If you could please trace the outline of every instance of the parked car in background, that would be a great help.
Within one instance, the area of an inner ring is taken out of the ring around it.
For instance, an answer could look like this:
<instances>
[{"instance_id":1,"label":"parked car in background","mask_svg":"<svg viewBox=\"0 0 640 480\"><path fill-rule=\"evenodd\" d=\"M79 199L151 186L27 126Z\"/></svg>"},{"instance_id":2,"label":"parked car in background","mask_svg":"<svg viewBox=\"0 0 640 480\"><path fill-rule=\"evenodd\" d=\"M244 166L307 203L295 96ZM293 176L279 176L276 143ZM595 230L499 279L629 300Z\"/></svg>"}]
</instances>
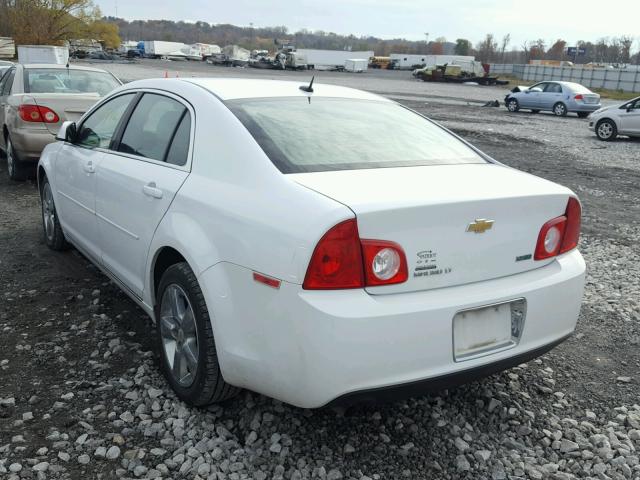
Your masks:
<instances>
[{"instance_id":1,"label":"parked car in background","mask_svg":"<svg viewBox=\"0 0 640 480\"><path fill-rule=\"evenodd\" d=\"M640 137L640 96L620 105L616 105L602 108L592 113L589 118L589 129L595 132L596 136L601 140L606 141L614 140L618 135L623 135L631 137Z\"/></svg>"},{"instance_id":2,"label":"parked car in background","mask_svg":"<svg viewBox=\"0 0 640 480\"><path fill-rule=\"evenodd\" d=\"M581 118L585 118L591 113L601 108L600 95L577 83L561 81L543 81L529 87L517 86L505 97L505 105L509 111L516 112L522 109L529 110L535 113L542 111L549 111L558 116L565 116L569 113L575 113Z\"/></svg>"},{"instance_id":3,"label":"parked car in background","mask_svg":"<svg viewBox=\"0 0 640 480\"><path fill-rule=\"evenodd\" d=\"M578 251L581 205L570 189L500 164L430 120L384 97L344 87L283 81L191 78L141 80L116 90L76 122L66 122L59 131L60 142L46 146L38 168L45 242L55 251L73 243L155 320L158 350L164 374L179 398L195 406L231 398L241 386L304 408L446 388L520 364L553 348L574 331L581 303L586 265Z\"/></svg>"},{"instance_id":4,"label":"parked car in background","mask_svg":"<svg viewBox=\"0 0 640 480\"><path fill-rule=\"evenodd\" d=\"M102 97L121 85L120 81L109 72L89 67L35 64L16 64L8 69L0 79L0 149L6 153L8 176L14 180L24 179L31 171L35 172L35 166L45 145L55 141L55 135L64 121L77 119Z\"/></svg>"}]
</instances>

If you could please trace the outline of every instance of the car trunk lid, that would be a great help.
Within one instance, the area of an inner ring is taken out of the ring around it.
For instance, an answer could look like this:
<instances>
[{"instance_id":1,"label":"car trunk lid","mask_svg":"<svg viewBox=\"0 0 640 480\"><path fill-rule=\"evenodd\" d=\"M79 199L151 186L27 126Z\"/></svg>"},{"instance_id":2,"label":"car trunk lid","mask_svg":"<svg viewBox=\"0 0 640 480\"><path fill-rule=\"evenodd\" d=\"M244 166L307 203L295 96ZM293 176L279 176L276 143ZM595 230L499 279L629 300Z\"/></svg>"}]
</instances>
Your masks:
<instances>
[{"instance_id":1,"label":"car trunk lid","mask_svg":"<svg viewBox=\"0 0 640 480\"><path fill-rule=\"evenodd\" d=\"M44 124L51 134L56 135L63 121L76 121L101 98L98 94L58 94L54 93L34 94L32 93L25 96L25 102L47 107L54 111L60 119L58 123L46 123Z\"/></svg>"},{"instance_id":2,"label":"car trunk lid","mask_svg":"<svg viewBox=\"0 0 640 480\"><path fill-rule=\"evenodd\" d=\"M534 261L533 256L540 227L549 220L564 214L570 190L556 184L504 166L492 164L451 165L307 173L290 175L296 182L344 204L356 214L360 238L394 241L404 249L408 261L409 279L402 284L366 288L373 294L408 292L454 286L512 275L543 266L553 260Z\"/></svg>"}]
</instances>

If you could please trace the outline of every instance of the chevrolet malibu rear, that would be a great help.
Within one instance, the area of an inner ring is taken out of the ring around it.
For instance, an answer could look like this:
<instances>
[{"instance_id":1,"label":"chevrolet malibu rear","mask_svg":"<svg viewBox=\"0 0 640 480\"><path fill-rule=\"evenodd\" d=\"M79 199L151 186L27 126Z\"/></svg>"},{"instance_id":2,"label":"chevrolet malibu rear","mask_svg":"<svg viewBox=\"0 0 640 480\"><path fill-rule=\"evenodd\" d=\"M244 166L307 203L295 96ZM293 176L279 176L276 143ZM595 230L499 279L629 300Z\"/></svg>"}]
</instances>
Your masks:
<instances>
[{"instance_id":1,"label":"chevrolet malibu rear","mask_svg":"<svg viewBox=\"0 0 640 480\"><path fill-rule=\"evenodd\" d=\"M312 408L334 403L396 398L447 388L500 371L543 354L567 338L575 329L583 292L585 264L578 250L581 206L575 194L563 186L499 164L442 127L397 103L362 91L327 85L304 86L294 82L221 79L181 79L132 82L113 95L132 89L169 92L194 107L192 157L183 169L173 166L164 173L176 175L176 194L165 192L160 176L144 186L129 182L120 189L112 172L101 177L101 164L92 164L97 180L95 205L107 231L120 224L116 249L101 233L96 240L108 273L127 285L127 276L134 273L134 258L117 264L133 234L136 248L145 240L138 223L127 220L137 213L132 195L148 191L150 195L139 208L166 200L168 206L157 214L159 223L147 226L153 237L149 244L144 278L132 278L126 291L157 320L162 369L179 397L196 406L228 398L243 387L301 407ZM76 244L82 231L74 235L54 180L48 200L44 181L45 228L55 199L64 209L58 213L61 231ZM120 202L127 205L121 218L108 213ZM41 166L47 168L55 149L49 146ZM119 168L115 158L102 160L106 168Z\"/></svg>"}]
</instances>

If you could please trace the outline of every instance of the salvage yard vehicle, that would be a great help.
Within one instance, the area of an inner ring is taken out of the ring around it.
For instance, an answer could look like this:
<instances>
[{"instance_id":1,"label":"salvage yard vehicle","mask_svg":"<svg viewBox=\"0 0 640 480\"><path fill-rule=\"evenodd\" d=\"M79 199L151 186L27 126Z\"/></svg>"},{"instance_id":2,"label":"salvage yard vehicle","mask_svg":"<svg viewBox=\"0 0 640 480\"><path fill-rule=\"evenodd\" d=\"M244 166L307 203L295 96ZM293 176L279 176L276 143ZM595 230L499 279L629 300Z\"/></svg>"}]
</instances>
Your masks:
<instances>
[{"instance_id":1,"label":"salvage yard vehicle","mask_svg":"<svg viewBox=\"0 0 640 480\"><path fill-rule=\"evenodd\" d=\"M64 121L79 119L86 110L115 88L120 86L121 82L110 73L103 70L88 67L41 64L17 64L6 71L0 79L0 149L6 153L8 175L13 180L23 180L34 170L44 146L55 141L55 135Z\"/></svg>"},{"instance_id":2,"label":"salvage yard vehicle","mask_svg":"<svg viewBox=\"0 0 640 480\"><path fill-rule=\"evenodd\" d=\"M516 112L522 109L529 110L534 113L542 111L549 111L558 116L565 116L569 113L575 113L581 118L585 118L591 113L601 108L600 95L577 83L562 81L542 81L530 87L522 86L515 87L505 98L506 108L511 112Z\"/></svg>"},{"instance_id":3,"label":"salvage yard vehicle","mask_svg":"<svg viewBox=\"0 0 640 480\"><path fill-rule=\"evenodd\" d=\"M269 80L184 78L141 80L120 87L76 122L65 122L58 133L59 142L46 147L37 169L45 240L50 249L61 250L71 243L126 292L153 320L162 370L179 398L192 405L203 405L233 397L243 387L307 409L335 403L413 395L457 385L520 364L553 348L574 332L584 287L585 265L578 248L581 207L576 195L564 187L498 163L434 122L384 97L344 87ZM418 141L406 143L407 134Z\"/></svg>"},{"instance_id":4,"label":"salvage yard vehicle","mask_svg":"<svg viewBox=\"0 0 640 480\"><path fill-rule=\"evenodd\" d=\"M614 140L618 135L623 135L631 137L640 137L640 96L620 105L616 105L602 108L592 113L589 117L589 130L594 131L599 140L608 141Z\"/></svg>"}]
</instances>

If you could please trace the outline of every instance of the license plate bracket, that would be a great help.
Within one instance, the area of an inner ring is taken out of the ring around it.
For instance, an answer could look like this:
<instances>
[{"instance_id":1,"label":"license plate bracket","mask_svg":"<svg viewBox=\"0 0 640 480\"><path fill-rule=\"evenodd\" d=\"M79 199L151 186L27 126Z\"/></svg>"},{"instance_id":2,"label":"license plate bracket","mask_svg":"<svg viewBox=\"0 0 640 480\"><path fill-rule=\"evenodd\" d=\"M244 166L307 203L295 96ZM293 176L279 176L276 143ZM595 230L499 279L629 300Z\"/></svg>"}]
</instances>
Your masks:
<instances>
[{"instance_id":1,"label":"license plate bracket","mask_svg":"<svg viewBox=\"0 0 640 480\"><path fill-rule=\"evenodd\" d=\"M467 309L457 312L453 319L453 349L454 361L459 362L492 354L515 347L519 342L523 330L526 313L526 302L525 298L521 298Z\"/></svg>"}]
</instances>

